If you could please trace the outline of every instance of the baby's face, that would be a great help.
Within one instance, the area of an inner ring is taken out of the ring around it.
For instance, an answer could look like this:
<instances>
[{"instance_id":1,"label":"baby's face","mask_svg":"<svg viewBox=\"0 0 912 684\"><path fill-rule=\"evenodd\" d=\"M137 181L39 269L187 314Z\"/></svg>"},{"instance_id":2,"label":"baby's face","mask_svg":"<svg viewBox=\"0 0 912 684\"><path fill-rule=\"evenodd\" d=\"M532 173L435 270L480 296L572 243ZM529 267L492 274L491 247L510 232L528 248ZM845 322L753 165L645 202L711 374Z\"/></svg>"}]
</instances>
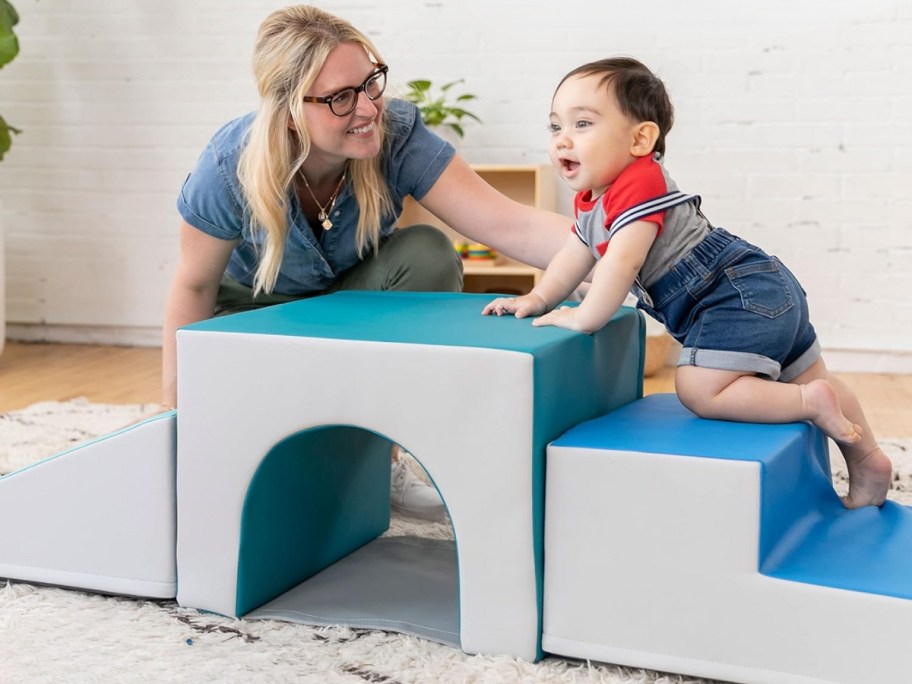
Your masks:
<instances>
[{"instance_id":1,"label":"baby's face","mask_svg":"<svg viewBox=\"0 0 912 684\"><path fill-rule=\"evenodd\" d=\"M574 191L592 190L592 197L600 196L611 185L625 167L637 158L631 152L636 124L621 112L612 93L606 86L600 84L601 75L572 76L560 86L553 99L550 117L551 142L549 152L551 160L562 177Z\"/></svg>"}]
</instances>

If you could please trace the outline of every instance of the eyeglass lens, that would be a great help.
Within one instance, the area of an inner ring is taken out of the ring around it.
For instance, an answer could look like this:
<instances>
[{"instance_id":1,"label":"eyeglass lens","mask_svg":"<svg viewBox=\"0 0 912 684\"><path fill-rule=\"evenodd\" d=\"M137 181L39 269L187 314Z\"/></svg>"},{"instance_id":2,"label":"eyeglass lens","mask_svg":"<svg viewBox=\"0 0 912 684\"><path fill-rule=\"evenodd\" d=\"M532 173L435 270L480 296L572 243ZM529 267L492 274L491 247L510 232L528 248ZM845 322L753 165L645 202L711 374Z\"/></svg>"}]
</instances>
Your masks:
<instances>
[{"instance_id":1,"label":"eyeglass lens","mask_svg":"<svg viewBox=\"0 0 912 684\"><path fill-rule=\"evenodd\" d=\"M359 88L348 88L339 92L333 96L329 103L333 113L338 116L343 116L348 114L355 109L357 101L358 93L363 90L369 99L373 101L382 95L385 89L386 81L386 74L383 70L373 73Z\"/></svg>"}]
</instances>

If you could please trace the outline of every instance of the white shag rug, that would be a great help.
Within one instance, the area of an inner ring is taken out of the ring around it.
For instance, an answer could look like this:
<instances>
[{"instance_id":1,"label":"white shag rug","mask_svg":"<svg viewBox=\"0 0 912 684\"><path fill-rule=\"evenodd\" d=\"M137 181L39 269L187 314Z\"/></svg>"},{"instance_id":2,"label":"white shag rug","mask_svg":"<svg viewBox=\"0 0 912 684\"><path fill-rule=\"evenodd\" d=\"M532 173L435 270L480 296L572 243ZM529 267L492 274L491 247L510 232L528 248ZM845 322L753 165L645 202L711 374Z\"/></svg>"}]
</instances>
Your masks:
<instances>
[{"instance_id":1,"label":"white shag rug","mask_svg":"<svg viewBox=\"0 0 912 684\"><path fill-rule=\"evenodd\" d=\"M404 684L429 682L478 684L524 682L674 684L705 684L705 680L630 668L551 657L535 664L507 657L470 656L443 645L395 633L331 627L316 628L290 623L225 618L180 607L172 600L147 600L97 595L12 581L0 583L0 681L5 684L34 683L77 683L183 682L280 683L284 682ZM65 403L46 402L0 416L0 474L11 472L32 462L161 411L158 405L113 406L77 400ZM889 441L883 442L897 469L892 499L912 504L912 460L909 442ZM450 526L395 518L390 533L449 538ZM839 456L833 460L838 488L845 488L845 471Z\"/></svg>"}]
</instances>

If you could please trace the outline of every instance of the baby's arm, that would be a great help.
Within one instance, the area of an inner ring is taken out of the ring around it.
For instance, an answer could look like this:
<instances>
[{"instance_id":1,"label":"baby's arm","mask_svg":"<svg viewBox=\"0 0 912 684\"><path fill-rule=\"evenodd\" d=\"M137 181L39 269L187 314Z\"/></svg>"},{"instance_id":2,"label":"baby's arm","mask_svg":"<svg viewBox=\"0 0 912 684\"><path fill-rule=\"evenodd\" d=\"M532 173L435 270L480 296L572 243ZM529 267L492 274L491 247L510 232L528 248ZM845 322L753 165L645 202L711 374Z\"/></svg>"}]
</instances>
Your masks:
<instances>
[{"instance_id":1,"label":"baby's arm","mask_svg":"<svg viewBox=\"0 0 912 684\"><path fill-rule=\"evenodd\" d=\"M482 311L483 315L497 314L495 315L512 314L518 318L539 315L551 309L566 299L583 280L591 269L595 261L588 249L575 235L571 234L560 251L556 254L539 282L530 293L516 298L498 298L486 305Z\"/></svg>"},{"instance_id":2,"label":"baby's arm","mask_svg":"<svg viewBox=\"0 0 912 684\"><path fill-rule=\"evenodd\" d=\"M619 309L636 278L657 235L658 227L654 222L638 221L618 231L612 239L605 253L596 266L591 287L580 305L576 307L564 307L546 314L532 322L536 326L551 325L581 331L590 334L602 328Z\"/></svg>"}]
</instances>

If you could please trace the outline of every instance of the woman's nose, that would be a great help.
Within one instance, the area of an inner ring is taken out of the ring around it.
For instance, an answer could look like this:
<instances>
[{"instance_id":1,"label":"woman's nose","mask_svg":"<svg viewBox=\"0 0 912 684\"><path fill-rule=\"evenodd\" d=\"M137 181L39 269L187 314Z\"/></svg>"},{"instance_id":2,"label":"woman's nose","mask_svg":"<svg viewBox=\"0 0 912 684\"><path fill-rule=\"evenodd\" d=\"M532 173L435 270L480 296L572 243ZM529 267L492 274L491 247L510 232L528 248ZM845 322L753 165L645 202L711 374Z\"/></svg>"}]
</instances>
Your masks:
<instances>
[{"instance_id":1,"label":"woman's nose","mask_svg":"<svg viewBox=\"0 0 912 684\"><path fill-rule=\"evenodd\" d=\"M357 100L355 109L357 113L363 116L375 116L378 110L377 105L367 96L366 92L362 90L357 93Z\"/></svg>"}]
</instances>

